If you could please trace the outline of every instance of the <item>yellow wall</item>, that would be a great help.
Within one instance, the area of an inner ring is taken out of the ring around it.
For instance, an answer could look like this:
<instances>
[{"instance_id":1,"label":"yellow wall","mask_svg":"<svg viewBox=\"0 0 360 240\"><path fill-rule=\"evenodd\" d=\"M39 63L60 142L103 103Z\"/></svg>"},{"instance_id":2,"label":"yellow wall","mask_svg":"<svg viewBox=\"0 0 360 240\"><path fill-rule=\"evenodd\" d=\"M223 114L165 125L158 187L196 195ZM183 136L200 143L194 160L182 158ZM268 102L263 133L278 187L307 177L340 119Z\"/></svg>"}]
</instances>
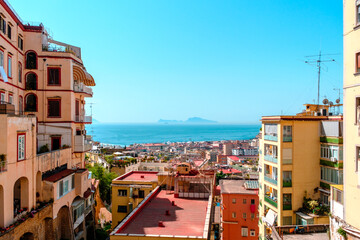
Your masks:
<instances>
[{"instance_id":1,"label":"yellow wall","mask_svg":"<svg viewBox=\"0 0 360 240\"><path fill-rule=\"evenodd\" d=\"M356 25L356 1L344 0L344 81L344 105L343 109L344 115L344 209L344 220L349 224L359 229L360 229L360 223L359 219L360 211L360 182L359 173L355 172L356 166L356 146L360 146L359 128L359 124L355 122L356 108L355 102L356 97L360 97L360 75L353 74L356 72L356 53L360 52L360 28L354 28Z\"/></svg>"}]
</instances>

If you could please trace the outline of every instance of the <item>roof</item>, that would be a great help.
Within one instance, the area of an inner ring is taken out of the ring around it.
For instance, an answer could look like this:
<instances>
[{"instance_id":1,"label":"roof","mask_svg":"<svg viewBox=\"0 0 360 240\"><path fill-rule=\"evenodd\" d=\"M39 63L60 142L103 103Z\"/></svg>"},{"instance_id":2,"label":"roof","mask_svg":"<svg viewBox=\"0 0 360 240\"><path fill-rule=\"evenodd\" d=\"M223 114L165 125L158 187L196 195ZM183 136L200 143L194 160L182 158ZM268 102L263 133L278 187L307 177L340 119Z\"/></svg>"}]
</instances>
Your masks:
<instances>
[{"instance_id":1,"label":"roof","mask_svg":"<svg viewBox=\"0 0 360 240\"><path fill-rule=\"evenodd\" d=\"M62 171L61 171L50 176L42 180L46 181L51 182L56 182L76 172L75 171L75 170L70 169L66 169Z\"/></svg>"},{"instance_id":2,"label":"roof","mask_svg":"<svg viewBox=\"0 0 360 240\"><path fill-rule=\"evenodd\" d=\"M258 193L258 189L246 189L244 186L246 182L250 182L249 181L241 180L220 180L221 194L250 194L257 195Z\"/></svg>"},{"instance_id":3,"label":"roof","mask_svg":"<svg viewBox=\"0 0 360 240\"><path fill-rule=\"evenodd\" d=\"M208 200L200 199L195 199L175 198L173 194L168 194L164 191L154 191L152 196L145 200L144 201L144 205L134 210L134 217L126 219L116 228L112 234L133 234L156 235L181 236L203 237L204 235L205 223L207 219L208 207ZM164 227L159 227L159 220L163 223ZM171 205L174 200L175 206ZM169 215L165 214L168 209Z\"/></svg>"},{"instance_id":4,"label":"roof","mask_svg":"<svg viewBox=\"0 0 360 240\"><path fill-rule=\"evenodd\" d=\"M227 157L234 161L238 161L239 159L239 157L235 156L229 156Z\"/></svg>"},{"instance_id":5,"label":"roof","mask_svg":"<svg viewBox=\"0 0 360 240\"><path fill-rule=\"evenodd\" d=\"M220 171L224 172L222 173L225 174L237 174L242 173L242 172L236 169L221 169Z\"/></svg>"},{"instance_id":6,"label":"roof","mask_svg":"<svg viewBox=\"0 0 360 240\"><path fill-rule=\"evenodd\" d=\"M255 189L253 190L259 189L259 182L257 181L247 181L244 183L244 187L247 189Z\"/></svg>"},{"instance_id":7,"label":"roof","mask_svg":"<svg viewBox=\"0 0 360 240\"><path fill-rule=\"evenodd\" d=\"M114 181L140 181L145 182L143 181L153 182L158 180L157 173L158 175L158 172L148 171L131 171L113 180Z\"/></svg>"}]
</instances>

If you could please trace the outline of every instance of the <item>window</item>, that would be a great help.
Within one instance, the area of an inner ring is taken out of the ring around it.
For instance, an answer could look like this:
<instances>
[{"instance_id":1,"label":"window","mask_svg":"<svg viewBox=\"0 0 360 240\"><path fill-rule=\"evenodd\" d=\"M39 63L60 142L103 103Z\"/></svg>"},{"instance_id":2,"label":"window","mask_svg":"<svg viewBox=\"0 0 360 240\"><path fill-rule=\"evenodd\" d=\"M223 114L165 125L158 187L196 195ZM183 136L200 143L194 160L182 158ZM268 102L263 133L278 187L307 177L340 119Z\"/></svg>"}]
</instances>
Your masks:
<instances>
[{"instance_id":1,"label":"window","mask_svg":"<svg viewBox=\"0 0 360 240\"><path fill-rule=\"evenodd\" d=\"M232 212L232 218L236 218L236 212Z\"/></svg>"},{"instance_id":2,"label":"window","mask_svg":"<svg viewBox=\"0 0 360 240\"><path fill-rule=\"evenodd\" d=\"M282 152L282 163L285 164L292 164L292 148L288 148L286 149L284 148Z\"/></svg>"},{"instance_id":3,"label":"window","mask_svg":"<svg viewBox=\"0 0 360 240\"><path fill-rule=\"evenodd\" d=\"M335 184L343 184L343 170L339 170L331 168L321 166L321 180L322 180Z\"/></svg>"},{"instance_id":4,"label":"window","mask_svg":"<svg viewBox=\"0 0 360 240\"><path fill-rule=\"evenodd\" d=\"M26 147L25 142L25 133L18 133L17 138L17 150L18 154L17 155L18 161L25 160L25 152L26 154L25 145Z\"/></svg>"},{"instance_id":5,"label":"window","mask_svg":"<svg viewBox=\"0 0 360 240\"><path fill-rule=\"evenodd\" d=\"M283 171L283 187L292 187L292 171Z\"/></svg>"},{"instance_id":6,"label":"window","mask_svg":"<svg viewBox=\"0 0 360 240\"><path fill-rule=\"evenodd\" d=\"M51 139L51 150L53 151L57 150L61 148L61 136L52 136Z\"/></svg>"},{"instance_id":7,"label":"window","mask_svg":"<svg viewBox=\"0 0 360 240\"><path fill-rule=\"evenodd\" d=\"M18 66L18 80L20 84L22 81L22 65L19 61Z\"/></svg>"},{"instance_id":8,"label":"window","mask_svg":"<svg viewBox=\"0 0 360 240\"><path fill-rule=\"evenodd\" d=\"M234 204L236 203L236 199L234 197L232 200L233 205Z\"/></svg>"},{"instance_id":9,"label":"window","mask_svg":"<svg viewBox=\"0 0 360 240\"><path fill-rule=\"evenodd\" d=\"M37 98L35 94L28 94L25 98L25 111L30 112L36 112L37 110Z\"/></svg>"},{"instance_id":10,"label":"window","mask_svg":"<svg viewBox=\"0 0 360 240\"><path fill-rule=\"evenodd\" d=\"M48 68L48 85L61 85L61 69L59 68Z\"/></svg>"},{"instance_id":11,"label":"window","mask_svg":"<svg viewBox=\"0 0 360 240\"><path fill-rule=\"evenodd\" d=\"M12 32L12 29L10 24L8 22L7 31L7 35L10 40L11 38L12 33L11 35Z\"/></svg>"},{"instance_id":12,"label":"window","mask_svg":"<svg viewBox=\"0 0 360 240\"><path fill-rule=\"evenodd\" d=\"M25 86L25 90L37 90L37 75L35 73L31 72L29 72L28 74L27 72L25 79L26 81Z\"/></svg>"},{"instance_id":13,"label":"window","mask_svg":"<svg viewBox=\"0 0 360 240\"><path fill-rule=\"evenodd\" d=\"M37 56L35 52L31 51L26 54L26 69L37 69Z\"/></svg>"},{"instance_id":14,"label":"window","mask_svg":"<svg viewBox=\"0 0 360 240\"><path fill-rule=\"evenodd\" d=\"M48 117L61 117L61 99L48 99Z\"/></svg>"},{"instance_id":15,"label":"window","mask_svg":"<svg viewBox=\"0 0 360 240\"><path fill-rule=\"evenodd\" d=\"M127 206L123 206L119 205L118 206L117 212L122 213L127 213Z\"/></svg>"},{"instance_id":16,"label":"window","mask_svg":"<svg viewBox=\"0 0 360 240\"><path fill-rule=\"evenodd\" d=\"M144 190L139 190L139 198L145 198L145 194Z\"/></svg>"},{"instance_id":17,"label":"window","mask_svg":"<svg viewBox=\"0 0 360 240\"><path fill-rule=\"evenodd\" d=\"M74 187L75 181L75 176L74 174L72 175L67 177L62 180L58 183L58 198L60 198L70 192L75 186Z\"/></svg>"},{"instance_id":18,"label":"window","mask_svg":"<svg viewBox=\"0 0 360 240\"><path fill-rule=\"evenodd\" d=\"M11 104L13 104L13 95L11 94L9 94L8 98L8 102Z\"/></svg>"},{"instance_id":19,"label":"window","mask_svg":"<svg viewBox=\"0 0 360 240\"><path fill-rule=\"evenodd\" d=\"M247 200L246 202L246 199L243 199L243 204L246 204Z\"/></svg>"},{"instance_id":20,"label":"window","mask_svg":"<svg viewBox=\"0 0 360 240\"><path fill-rule=\"evenodd\" d=\"M291 194L283 194L283 210L291 210L292 208Z\"/></svg>"},{"instance_id":21,"label":"window","mask_svg":"<svg viewBox=\"0 0 360 240\"><path fill-rule=\"evenodd\" d=\"M246 227L242 227L241 230L241 234L243 237L247 237L248 235L248 228Z\"/></svg>"},{"instance_id":22,"label":"window","mask_svg":"<svg viewBox=\"0 0 360 240\"><path fill-rule=\"evenodd\" d=\"M255 214L253 213L251 213L251 219L254 219L255 218Z\"/></svg>"},{"instance_id":23,"label":"window","mask_svg":"<svg viewBox=\"0 0 360 240\"><path fill-rule=\"evenodd\" d=\"M250 231L250 236L255 236L256 235L256 231L252 229Z\"/></svg>"},{"instance_id":24,"label":"window","mask_svg":"<svg viewBox=\"0 0 360 240\"><path fill-rule=\"evenodd\" d=\"M22 50L23 50L23 39L19 34L18 39L18 48Z\"/></svg>"},{"instance_id":25,"label":"window","mask_svg":"<svg viewBox=\"0 0 360 240\"><path fill-rule=\"evenodd\" d=\"M8 59L8 69L7 67L8 73L8 77L11 78L12 78L12 58L9 54Z\"/></svg>"},{"instance_id":26,"label":"window","mask_svg":"<svg viewBox=\"0 0 360 240\"><path fill-rule=\"evenodd\" d=\"M5 35L6 33L6 22L3 17L0 16L0 29Z\"/></svg>"},{"instance_id":27,"label":"window","mask_svg":"<svg viewBox=\"0 0 360 240\"><path fill-rule=\"evenodd\" d=\"M251 204L255 204L255 199L251 199Z\"/></svg>"},{"instance_id":28,"label":"window","mask_svg":"<svg viewBox=\"0 0 360 240\"><path fill-rule=\"evenodd\" d=\"M0 66L4 67L4 52L0 50Z\"/></svg>"},{"instance_id":29,"label":"window","mask_svg":"<svg viewBox=\"0 0 360 240\"><path fill-rule=\"evenodd\" d=\"M320 193L320 203L324 204L325 205L329 205L329 195L325 193L321 192Z\"/></svg>"},{"instance_id":30,"label":"window","mask_svg":"<svg viewBox=\"0 0 360 240\"><path fill-rule=\"evenodd\" d=\"M292 142L292 126L283 126L283 142Z\"/></svg>"},{"instance_id":31,"label":"window","mask_svg":"<svg viewBox=\"0 0 360 240\"><path fill-rule=\"evenodd\" d=\"M333 188L333 194L332 199L337 202L341 204L343 204L343 192L337 189Z\"/></svg>"},{"instance_id":32,"label":"window","mask_svg":"<svg viewBox=\"0 0 360 240\"><path fill-rule=\"evenodd\" d=\"M71 188L74 189L75 187L75 175L76 174L72 175L72 181L71 179L72 184Z\"/></svg>"},{"instance_id":33,"label":"window","mask_svg":"<svg viewBox=\"0 0 360 240\"><path fill-rule=\"evenodd\" d=\"M80 205L75 208L74 207L73 214L73 222L74 222L80 217L84 214L84 203L81 203Z\"/></svg>"},{"instance_id":34,"label":"window","mask_svg":"<svg viewBox=\"0 0 360 240\"><path fill-rule=\"evenodd\" d=\"M281 225L292 225L292 216L284 216L283 219L283 224Z\"/></svg>"},{"instance_id":35,"label":"window","mask_svg":"<svg viewBox=\"0 0 360 240\"><path fill-rule=\"evenodd\" d=\"M247 214L245 213L243 213L243 218L246 219L247 218Z\"/></svg>"},{"instance_id":36,"label":"window","mask_svg":"<svg viewBox=\"0 0 360 240\"><path fill-rule=\"evenodd\" d=\"M118 190L118 196L127 196L127 190Z\"/></svg>"},{"instance_id":37,"label":"window","mask_svg":"<svg viewBox=\"0 0 360 240\"><path fill-rule=\"evenodd\" d=\"M356 20L357 24L360 24L360 4L357 4L356 9L356 17L357 19Z\"/></svg>"}]
</instances>

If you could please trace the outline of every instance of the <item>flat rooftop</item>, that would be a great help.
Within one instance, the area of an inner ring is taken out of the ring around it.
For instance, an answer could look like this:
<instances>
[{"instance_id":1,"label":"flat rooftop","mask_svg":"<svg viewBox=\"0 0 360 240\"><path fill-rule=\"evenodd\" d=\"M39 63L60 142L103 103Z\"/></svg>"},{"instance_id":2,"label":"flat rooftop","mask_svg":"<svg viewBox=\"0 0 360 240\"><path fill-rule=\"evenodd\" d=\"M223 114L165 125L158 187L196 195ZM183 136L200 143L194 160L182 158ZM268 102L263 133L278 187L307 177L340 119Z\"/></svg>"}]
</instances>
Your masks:
<instances>
[{"instance_id":1,"label":"flat rooftop","mask_svg":"<svg viewBox=\"0 0 360 240\"><path fill-rule=\"evenodd\" d=\"M220 180L220 182L221 194L225 193L226 194L252 194L257 195L258 193L258 182L256 181L242 180ZM248 186L248 188L244 187L247 186Z\"/></svg>"},{"instance_id":2,"label":"flat rooftop","mask_svg":"<svg viewBox=\"0 0 360 240\"><path fill-rule=\"evenodd\" d=\"M132 234L151 235L166 235L170 237L177 236L190 236L203 238L205 229L206 221L210 216L207 218L208 209L209 201L204 199L195 199L175 198L173 194L167 194L165 190L161 191L155 189L153 193L149 198L148 201L144 200L145 201L144 205L135 210L133 218L126 219L116 227L111 235L123 235ZM159 221L165 226L159 227ZM167 210L169 211L169 215L165 215ZM175 206L171 205L174 200Z\"/></svg>"},{"instance_id":3,"label":"flat rooftop","mask_svg":"<svg viewBox=\"0 0 360 240\"><path fill-rule=\"evenodd\" d=\"M158 181L158 177L157 176L158 172L146 171L132 171L130 172L125 174L113 180L114 181L143 181L141 182L147 181L151 182Z\"/></svg>"}]
</instances>

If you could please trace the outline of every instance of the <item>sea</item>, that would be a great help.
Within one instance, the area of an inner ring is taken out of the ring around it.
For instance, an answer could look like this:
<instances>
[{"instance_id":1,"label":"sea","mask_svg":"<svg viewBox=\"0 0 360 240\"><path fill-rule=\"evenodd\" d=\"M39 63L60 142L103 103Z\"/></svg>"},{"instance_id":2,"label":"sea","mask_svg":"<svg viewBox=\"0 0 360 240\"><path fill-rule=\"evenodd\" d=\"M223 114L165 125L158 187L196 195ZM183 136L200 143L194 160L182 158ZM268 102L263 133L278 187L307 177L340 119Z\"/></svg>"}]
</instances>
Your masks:
<instances>
[{"instance_id":1,"label":"sea","mask_svg":"<svg viewBox=\"0 0 360 240\"><path fill-rule=\"evenodd\" d=\"M201 141L236 140L244 140L254 138L259 132L261 125L222 124L163 124L159 123L149 124L140 124L96 123L87 126L87 134L93 136L93 140L104 144L124 146L128 146L135 143L155 143Z\"/></svg>"}]
</instances>

